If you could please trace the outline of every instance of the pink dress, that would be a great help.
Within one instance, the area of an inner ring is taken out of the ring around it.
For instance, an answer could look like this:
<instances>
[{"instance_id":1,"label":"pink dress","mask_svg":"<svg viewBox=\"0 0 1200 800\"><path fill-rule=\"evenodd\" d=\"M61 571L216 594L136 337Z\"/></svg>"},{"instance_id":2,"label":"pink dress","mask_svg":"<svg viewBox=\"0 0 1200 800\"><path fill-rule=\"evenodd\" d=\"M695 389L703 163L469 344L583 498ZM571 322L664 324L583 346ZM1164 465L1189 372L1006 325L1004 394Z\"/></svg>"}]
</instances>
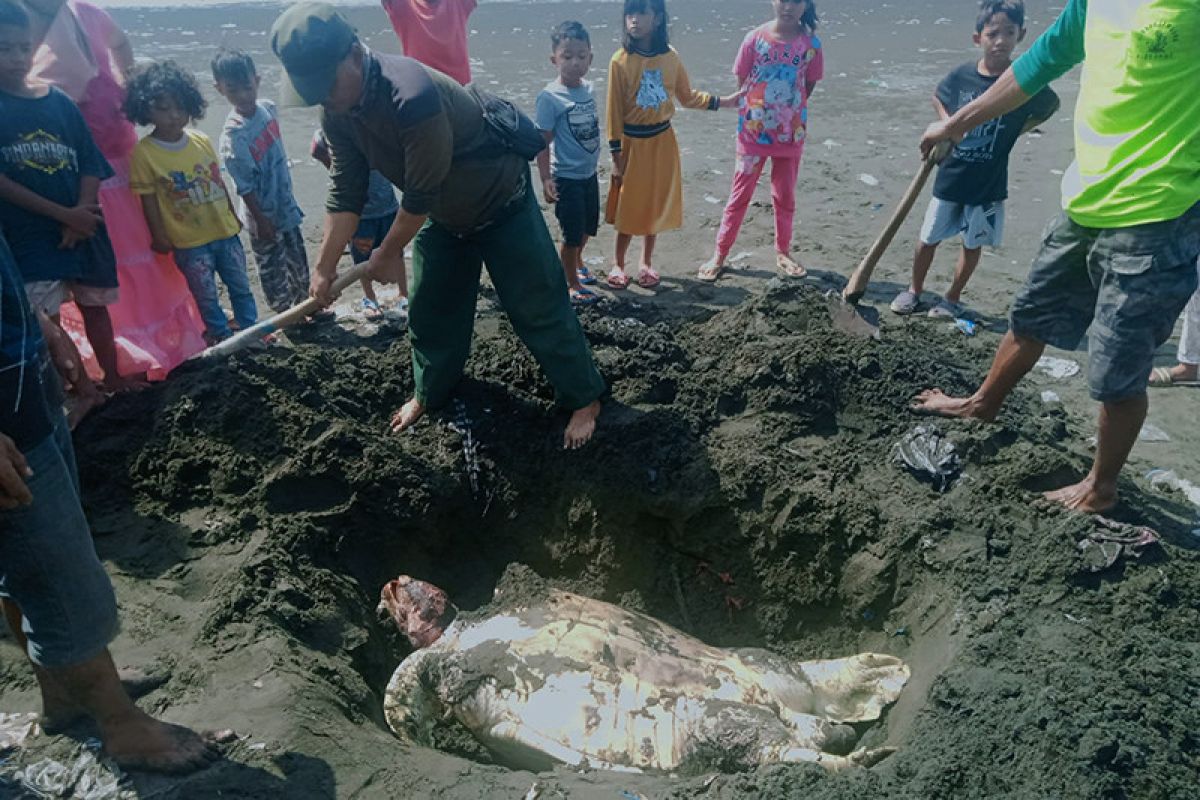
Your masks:
<instances>
[{"instance_id":1,"label":"pink dress","mask_svg":"<svg viewBox=\"0 0 1200 800\"><path fill-rule=\"evenodd\" d=\"M472 80L468 49L468 19L477 6L477 0L382 0L383 5L401 42L405 55L449 75L464 86Z\"/></svg>"},{"instance_id":2,"label":"pink dress","mask_svg":"<svg viewBox=\"0 0 1200 800\"><path fill-rule=\"evenodd\" d=\"M95 140L116 174L100 186L99 198L117 260L120 301L109 309L116 339L119 371L123 376L145 372L152 379L163 379L172 368L204 349L203 326L185 281L170 255L155 254L139 200L129 187L130 156L137 139L136 132L121 111L125 91L116 77L110 48L119 31L108 13L82 0L70 0L61 9L34 57L33 77L61 88L77 102ZM82 354L93 377L101 377L77 310L72 302L63 306L62 322Z\"/></svg>"}]
</instances>

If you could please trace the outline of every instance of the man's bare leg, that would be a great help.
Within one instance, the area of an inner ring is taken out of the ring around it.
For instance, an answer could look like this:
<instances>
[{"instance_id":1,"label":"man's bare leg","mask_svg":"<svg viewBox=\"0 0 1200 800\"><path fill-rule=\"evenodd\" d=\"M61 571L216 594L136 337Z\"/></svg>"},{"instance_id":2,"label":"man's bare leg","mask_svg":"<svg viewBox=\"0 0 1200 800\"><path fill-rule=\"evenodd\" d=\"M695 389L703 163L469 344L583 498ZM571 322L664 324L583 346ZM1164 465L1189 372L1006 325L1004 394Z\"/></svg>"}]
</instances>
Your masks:
<instances>
[{"instance_id":1,"label":"man's bare leg","mask_svg":"<svg viewBox=\"0 0 1200 800\"><path fill-rule=\"evenodd\" d=\"M425 415L425 407L416 397L412 398L393 414L390 424L392 433L399 433L409 428Z\"/></svg>"},{"instance_id":2,"label":"man's bare leg","mask_svg":"<svg viewBox=\"0 0 1200 800\"><path fill-rule=\"evenodd\" d=\"M1036 364L1044 352L1045 344L1030 338L1017 336L1009 330L1001 342L988 375L981 386L973 395L963 398L948 397L940 389L930 389L918 395L913 405L914 410L948 417L981 419L990 422L997 416L1006 398L1020 381Z\"/></svg>"},{"instance_id":3,"label":"man's bare leg","mask_svg":"<svg viewBox=\"0 0 1200 800\"><path fill-rule=\"evenodd\" d=\"M564 449L579 449L588 443L594 434L597 419L601 411L602 403L598 400L585 407L573 412L564 433Z\"/></svg>"},{"instance_id":4,"label":"man's bare leg","mask_svg":"<svg viewBox=\"0 0 1200 800\"><path fill-rule=\"evenodd\" d=\"M46 734L55 735L65 729L85 715L85 711L72 701L64 686L54 680L50 673L31 662L40 690L43 710L39 725ZM22 628L23 615L20 608L10 600L0 600L0 606L17 645L23 653L28 653L28 640Z\"/></svg>"},{"instance_id":5,"label":"man's bare leg","mask_svg":"<svg viewBox=\"0 0 1200 800\"><path fill-rule=\"evenodd\" d=\"M1087 477L1079 483L1045 494L1046 499L1065 506L1069 509L1086 513L1105 513L1116 505L1118 493L1118 479L1147 417L1149 402L1146 394L1125 401L1102 404L1099 419L1098 442L1093 466Z\"/></svg>"},{"instance_id":6,"label":"man's bare leg","mask_svg":"<svg viewBox=\"0 0 1200 800\"><path fill-rule=\"evenodd\" d=\"M80 665L47 671L51 680L60 683L71 697L99 726L106 753L123 768L175 774L191 772L206 767L218 758L219 754L213 745L190 729L158 721L143 712L131 701L121 684L110 654L106 651Z\"/></svg>"},{"instance_id":7,"label":"man's bare leg","mask_svg":"<svg viewBox=\"0 0 1200 800\"><path fill-rule=\"evenodd\" d=\"M911 282L909 288L919 298L924 290L925 282L931 267L939 244L926 244L922 242L918 242L914 253Z\"/></svg>"}]
</instances>

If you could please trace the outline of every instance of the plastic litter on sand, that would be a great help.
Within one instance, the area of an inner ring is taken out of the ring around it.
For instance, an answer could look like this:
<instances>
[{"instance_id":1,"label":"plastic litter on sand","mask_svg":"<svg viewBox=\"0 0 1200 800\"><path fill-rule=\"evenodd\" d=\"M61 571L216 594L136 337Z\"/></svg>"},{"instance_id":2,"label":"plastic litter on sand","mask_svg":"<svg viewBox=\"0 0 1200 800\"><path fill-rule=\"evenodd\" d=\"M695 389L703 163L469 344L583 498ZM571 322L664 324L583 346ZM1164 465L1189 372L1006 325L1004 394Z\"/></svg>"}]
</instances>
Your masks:
<instances>
[{"instance_id":1,"label":"plastic litter on sand","mask_svg":"<svg viewBox=\"0 0 1200 800\"><path fill-rule=\"evenodd\" d=\"M1067 359L1046 356L1039 359L1035 366L1036 370L1053 379L1063 380L1073 377L1079 373L1081 368L1077 362Z\"/></svg>"},{"instance_id":2,"label":"plastic litter on sand","mask_svg":"<svg viewBox=\"0 0 1200 800\"><path fill-rule=\"evenodd\" d=\"M879 185L879 179L872 175L865 173L863 173L858 176L859 181L868 186L874 187Z\"/></svg>"},{"instance_id":3,"label":"plastic litter on sand","mask_svg":"<svg viewBox=\"0 0 1200 800\"><path fill-rule=\"evenodd\" d=\"M939 492L947 492L962 473L962 464L953 442L946 438L935 425L919 425L907 433L894 447L893 460L906 468L919 478L931 482Z\"/></svg>"},{"instance_id":4,"label":"plastic litter on sand","mask_svg":"<svg viewBox=\"0 0 1200 800\"><path fill-rule=\"evenodd\" d=\"M1143 426L1138 436L1139 441L1150 443L1159 443L1172 441L1170 435L1163 429L1151 423L1147 422Z\"/></svg>"}]
</instances>

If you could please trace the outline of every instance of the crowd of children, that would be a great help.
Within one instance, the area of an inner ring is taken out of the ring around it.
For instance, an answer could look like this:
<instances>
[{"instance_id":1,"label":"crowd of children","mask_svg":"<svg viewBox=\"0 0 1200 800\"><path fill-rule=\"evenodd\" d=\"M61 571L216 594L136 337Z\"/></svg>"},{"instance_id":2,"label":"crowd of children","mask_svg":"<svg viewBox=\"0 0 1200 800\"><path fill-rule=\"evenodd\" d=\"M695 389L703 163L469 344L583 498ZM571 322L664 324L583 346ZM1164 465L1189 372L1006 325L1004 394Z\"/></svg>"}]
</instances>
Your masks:
<instances>
[{"instance_id":1,"label":"crowd of children","mask_svg":"<svg viewBox=\"0 0 1200 800\"><path fill-rule=\"evenodd\" d=\"M659 285L653 259L658 234L683 226L683 195L679 146L671 123L677 106L701 110L737 107L733 181L711 259L699 268L698 279L711 282L721 277L762 173L770 160L776 267L786 276L803 277L807 270L792 252L797 183L807 131L809 99L825 71L815 0L769 0L775 16L747 33L732 64L738 91L723 97L696 90L670 41L665 0L623 0L622 44L609 62L603 123L588 75L593 63L592 40L582 23L566 21L552 31L550 60L557 74L538 96L534 118L549 147L536 159L544 196L559 222L565 289L578 307L599 301L583 253L604 218L616 229L615 246L604 283L612 290ZM189 125L203 116L207 105L194 77L169 60L134 69L125 88L124 115L151 130L132 148L129 185L138 196L153 250L170 256L185 279L211 345L259 318L239 233L247 231L267 306L278 313L309 297L311 281L302 225L275 105L259 97L260 79L253 60L243 52L222 48L211 63L214 88L230 105L218 147ZM114 255L96 193L112 171L70 96L29 78L35 44L19 4L0 2L0 157L0 220L35 305L55 320L64 301L74 299L108 391L138 382L121 378L109 309L121 296ZM945 238L962 237L962 249L953 281L931 316L963 316L962 292L980 260L981 247L1001 244L1009 153L1021 134L1053 115L1059 100L1048 88L1018 109L971 132L941 165L913 261L911 285L891 303L897 315L917 311L936 249ZM406 53L466 84L472 78L466 27L477 0L382 0ZM983 93L1011 64L1014 49L1026 33L1021 0L983 0L973 36L982 56L953 70L936 88L933 106L943 119ZM350 254L356 263L366 262L388 232L399 206L392 185L376 172ZM602 204L598 168L604 140L613 159L608 202ZM363 279L362 311L369 319L383 316L371 281ZM310 154L328 167L330 152L318 130ZM627 256L633 237L644 239L636 271L629 270ZM232 315L220 305L217 278L225 285ZM86 378L77 387L83 395L92 389Z\"/></svg>"}]
</instances>

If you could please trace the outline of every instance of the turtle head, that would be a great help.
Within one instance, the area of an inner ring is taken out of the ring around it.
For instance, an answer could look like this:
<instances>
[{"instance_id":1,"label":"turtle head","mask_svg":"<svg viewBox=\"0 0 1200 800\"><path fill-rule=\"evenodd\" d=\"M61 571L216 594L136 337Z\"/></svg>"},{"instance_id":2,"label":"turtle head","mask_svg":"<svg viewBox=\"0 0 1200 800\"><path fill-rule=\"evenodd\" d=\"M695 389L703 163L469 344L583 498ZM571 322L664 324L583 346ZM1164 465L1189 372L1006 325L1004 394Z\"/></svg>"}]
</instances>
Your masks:
<instances>
[{"instance_id":1,"label":"turtle head","mask_svg":"<svg viewBox=\"0 0 1200 800\"><path fill-rule=\"evenodd\" d=\"M425 648L436 642L456 616L457 610L449 600L445 592L432 584L403 575L383 586L378 610L380 614L388 614L416 649Z\"/></svg>"}]
</instances>

